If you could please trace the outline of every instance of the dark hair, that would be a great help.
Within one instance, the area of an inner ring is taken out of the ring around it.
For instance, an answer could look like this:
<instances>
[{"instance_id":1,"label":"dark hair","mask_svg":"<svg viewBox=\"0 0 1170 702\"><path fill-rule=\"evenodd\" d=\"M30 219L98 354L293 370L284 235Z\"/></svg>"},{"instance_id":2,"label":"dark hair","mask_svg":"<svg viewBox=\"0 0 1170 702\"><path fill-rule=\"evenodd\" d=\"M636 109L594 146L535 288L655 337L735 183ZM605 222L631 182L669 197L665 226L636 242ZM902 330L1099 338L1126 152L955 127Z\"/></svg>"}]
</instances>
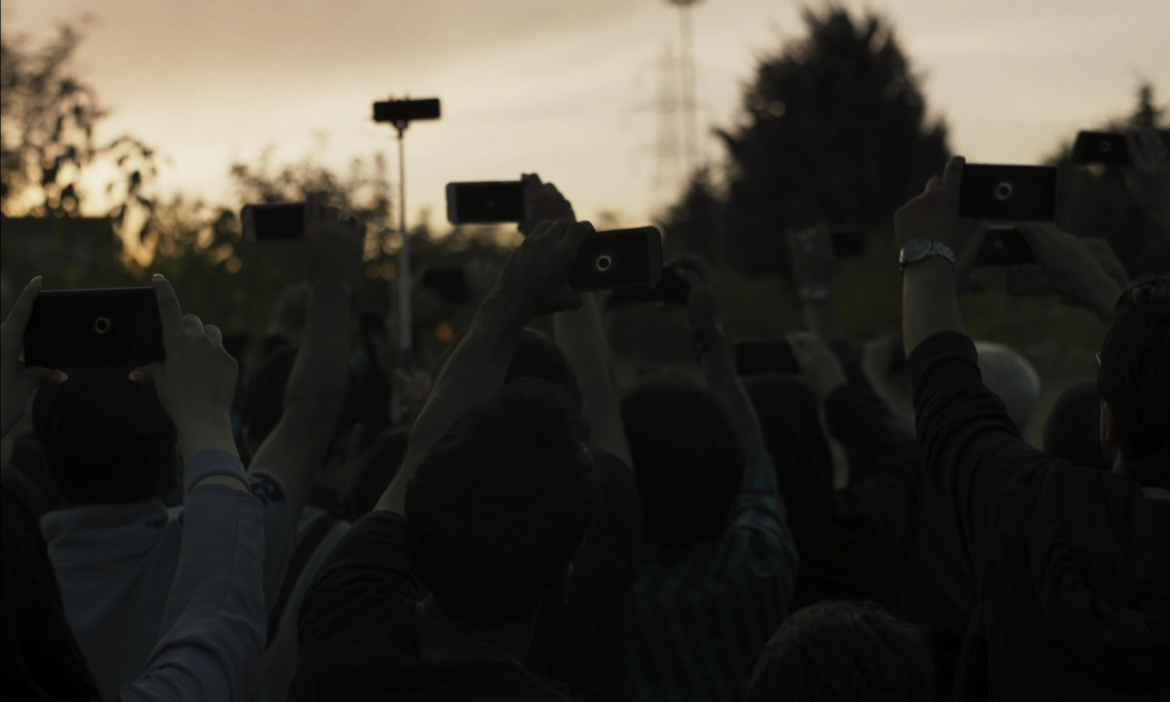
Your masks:
<instances>
[{"instance_id":1,"label":"dark hair","mask_svg":"<svg viewBox=\"0 0 1170 702\"><path fill-rule=\"evenodd\" d=\"M757 665L748 689L747 702L761 702L777 700L800 700L804 702L843 702L855 700L874 702L926 702L933 699L934 666L928 644L916 628L884 612L875 603L829 601L803 608L788 618L769 641Z\"/></svg>"},{"instance_id":2,"label":"dark hair","mask_svg":"<svg viewBox=\"0 0 1170 702\"><path fill-rule=\"evenodd\" d=\"M1096 381L1085 381L1066 389L1054 402L1045 421L1042 434L1043 451L1053 457L1069 461L1078 465L1107 471L1111 469L1100 441L1100 398Z\"/></svg>"},{"instance_id":3,"label":"dark hair","mask_svg":"<svg viewBox=\"0 0 1170 702\"><path fill-rule=\"evenodd\" d=\"M83 656L67 623L56 578L37 519L28 508L30 487L18 474L5 470L0 495L0 515L3 546L0 550L0 591L3 625L0 631L0 657L3 661L3 699L50 699L97 700L98 693Z\"/></svg>"},{"instance_id":4,"label":"dark hair","mask_svg":"<svg viewBox=\"0 0 1170 702\"><path fill-rule=\"evenodd\" d=\"M33 423L50 471L57 482L68 505L130 502L158 496L165 476L165 469L174 454L177 435L173 423L161 405L152 384L130 381L127 369L87 369L73 371L66 382L40 388L33 403Z\"/></svg>"},{"instance_id":5,"label":"dark hair","mask_svg":"<svg viewBox=\"0 0 1170 702\"><path fill-rule=\"evenodd\" d=\"M278 424L283 414L285 390L297 358L298 350L295 346L288 346L273 352L263 360L249 378L240 407L240 414L244 417L249 434L253 441L261 443L268 437ZM367 405L367 395L359 377L351 368L341 415L335 434L339 435L364 419ZM331 452L337 448L333 445Z\"/></svg>"},{"instance_id":6,"label":"dark hair","mask_svg":"<svg viewBox=\"0 0 1170 702\"><path fill-rule=\"evenodd\" d=\"M581 392L576 376L563 352L552 339L534 329L524 328L521 333L506 372L504 383L506 385L522 378L530 378L544 381L563 391L572 402L579 408L582 404ZM461 335L444 353L431 373L436 381L450 357L462 342L463 338Z\"/></svg>"},{"instance_id":7,"label":"dark hair","mask_svg":"<svg viewBox=\"0 0 1170 702\"><path fill-rule=\"evenodd\" d=\"M1098 380L1099 395L1118 416L1120 428L1120 453L1125 463L1125 472L1139 483L1150 486L1170 487L1170 394L1170 277L1158 276L1136 282L1124 291L1117 302L1115 319L1103 342Z\"/></svg>"},{"instance_id":8,"label":"dark hair","mask_svg":"<svg viewBox=\"0 0 1170 702\"><path fill-rule=\"evenodd\" d=\"M745 457L742 445L723 407L717 399L694 381L679 375L667 375L637 382L622 393L621 410L632 459L638 480L645 518L646 541L667 548L684 548L698 541L719 537L725 529L731 504L741 486Z\"/></svg>"},{"instance_id":9,"label":"dark hair","mask_svg":"<svg viewBox=\"0 0 1170 702\"><path fill-rule=\"evenodd\" d=\"M594 504L595 476L593 458L583 443L589 431L577 408L558 390L542 381L520 380L500 389L484 404L468 410L426 456L407 488L405 509L411 558L422 582L434 592L445 613L469 621L489 624L515 620L539 604L581 547Z\"/></svg>"}]
</instances>

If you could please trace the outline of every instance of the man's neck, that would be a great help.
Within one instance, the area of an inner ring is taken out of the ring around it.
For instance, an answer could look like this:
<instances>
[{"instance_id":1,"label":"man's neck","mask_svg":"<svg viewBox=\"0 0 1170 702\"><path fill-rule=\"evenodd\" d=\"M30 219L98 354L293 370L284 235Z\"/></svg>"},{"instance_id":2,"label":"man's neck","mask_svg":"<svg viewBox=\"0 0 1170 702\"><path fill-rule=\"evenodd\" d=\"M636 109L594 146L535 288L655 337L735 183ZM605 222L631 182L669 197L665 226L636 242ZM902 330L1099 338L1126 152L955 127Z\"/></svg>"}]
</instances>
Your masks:
<instances>
[{"instance_id":1,"label":"man's neck","mask_svg":"<svg viewBox=\"0 0 1170 702\"><path fill-rule=\"evenodd\" d=\"M486 660L524 664L531 641L537 613L537 608L520 619L496 625L473 624L449 617L443 611L437 600L431 597L417 605L415 609L416 635L420 657L426 660Z\"/></svg>"}]
</instances>

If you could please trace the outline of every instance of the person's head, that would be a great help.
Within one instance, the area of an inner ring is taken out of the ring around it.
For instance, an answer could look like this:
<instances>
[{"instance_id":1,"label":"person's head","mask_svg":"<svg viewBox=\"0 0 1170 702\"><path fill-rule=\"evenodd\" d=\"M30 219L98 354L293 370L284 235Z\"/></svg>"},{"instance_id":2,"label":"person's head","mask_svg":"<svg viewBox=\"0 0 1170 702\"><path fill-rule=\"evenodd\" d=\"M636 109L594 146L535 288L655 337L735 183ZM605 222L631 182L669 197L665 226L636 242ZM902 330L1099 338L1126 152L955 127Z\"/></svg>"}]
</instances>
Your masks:
<instances>
[{"instance_id":1,"label":"person's head","mask_svg":"<svg viewBox=\"0 0 1170 702\"><path fill-rule=\"evenodd\" d=\"M58 484L67 505L72 506L97 503L120 503L155 498L177 481L178 468L175 427L160 403L152 384L130 381L127 369L87 369L72 371L67 382L41 387L33 403L33 423L49 469Z\"/></svg>"},{"instance_id":2,"label":"person's head","mask_svg":"<svg viewBox=\"0 0 1170 702\"><path fill-rule=\"evenodd\" d=\"M1045 421L1042 434L1042 446L1045 453L1078 465L1107 471L1111 468L1103 450L1100 439L1100 411L1101 403L1096 381L1085 381L1072 386L1063 392L1054 402Z\"/></svg>"},{"instance_id":3,"label":"person's head","mask_svg":"<svg viewBox=\"0 0 1170 702\"><path fill-rule=\"evenodd\" d=\"M646 542L670 549L682 549L700 541L718 538L726 527L731 504L741 484L745 460L743 447L722 405L713 395L694 381L679 375L667 375L640 381L625 390L621 398L621 412L639 485L645 518Z\"/></svg>"},{"instance_id":4,"label":"person's head","mask_svg":"<svg viewBox=\"0 0 1170 702\"><path fill-rule=\"evenodd\" d=\"M934 666L928 644L916 628L884 612L875 603L830 601L806 607L788 617L768 643L757 665L748 689L747 702L777 702L791 700L806 702L850 702L857 699L875 702L926 702L933 699Z\"/></svg>"},{"instance_id":5,"label":"person's head","mask_svg":"<svg viewBox=\"0 0 1170 702\"><path fill-rule=\"evenodd\" d=\"M585 445L589 430L577 407L559 390L542 381L520 380L500 388L483 404L467 410L425 457L407 488L405 511L411 558L422 582L430 589L446 615L478 626L517 622L532 613L546 597L567 598L573 560L581 547L593 511L596 478L592 456Z\"/></svg>"},{"instance_id":6,"label":"person's head","mask_svg":"<svg viewBox=\"0 0 1170 702\"><path fill-rule=\"evenodd\" d=\"M1009 416L1021 431L1025 430L1041 388L1040 376L1030 362L1015 350L1002 344L976 340L975 344L978 355L978 364L984 385L998 396L1004 402Z\"/></svg>"},{"instance_id":7,"label":"person's head","mask_svg":"<svg viewBox=\"0 0 1170 702\"><path fill-rule=\"evenodd\" d=\"M1143 485L1170 488L1170 343L1170 276L1157 276L1133 284L1119 297L1114 321L1103 342L1098 375L1098 389L1101 400L1101 443L1117 454L1116 465L1119 470Z\"/></svg>"},{"instance_id":8,"label":"person's head","mask_svg":"<svg viewBox=\"0 0 1170 702\"><path fill-rule=\"evenodd\" d=\"M555 342L544 334L532 329L523 328L506 371L504 385L523 378L542 380L561 390L579 408L582 402L580 387L574 372L563 352ZM436 365L432 375L436 381L447 361L462 342L462 336L450 346Z\"/></svg>"},{"instance_id":9,"label":"person's head","mask_svg":"<svg viewBox=\"0 0 1170 702\"><path fill-rule=\"evenodd\" d=\"M274 351L256 368L249 378L239 410L244 419L243 434L244 442L249 454L254 455L259 448L279 423L284 411L284 399L286 387L296 361L298 351L296 347L290 346ZM365 415L367 400L366 392L357 374L350 368L341 414L327 458L327 462L345 463L351 458L350 453L356 450L355 432L360 431L359 425Z\"/></svg>"}]
</instances>

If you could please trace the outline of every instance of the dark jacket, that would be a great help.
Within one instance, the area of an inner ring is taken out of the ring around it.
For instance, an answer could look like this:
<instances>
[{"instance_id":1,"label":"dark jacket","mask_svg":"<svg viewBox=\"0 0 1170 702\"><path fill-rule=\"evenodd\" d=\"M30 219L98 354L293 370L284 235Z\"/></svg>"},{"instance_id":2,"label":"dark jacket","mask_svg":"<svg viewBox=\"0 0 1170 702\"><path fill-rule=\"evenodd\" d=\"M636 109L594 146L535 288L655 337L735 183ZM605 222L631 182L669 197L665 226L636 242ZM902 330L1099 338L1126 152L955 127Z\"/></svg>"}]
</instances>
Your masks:
<instances>
[{"instance_id":1,"label":"dark jacket","mask_svg":"<svg viewBox=\"0 0 1170 702\"><path fill-rule=\"evenodd\" d=\"M907 361L915 394L918 435L938 494L957 519L964 551L975 574L981 609L970 634L985 641L988 693L991 699L1066 700L1170 700L1170 502L1161 491L1143 487L1124 475L1097 471L1052 458L1028 445L1007 415L1003 403L982 385L974 346L964 334L941 333L922 343Z\"/></svg>"}]
</instances>

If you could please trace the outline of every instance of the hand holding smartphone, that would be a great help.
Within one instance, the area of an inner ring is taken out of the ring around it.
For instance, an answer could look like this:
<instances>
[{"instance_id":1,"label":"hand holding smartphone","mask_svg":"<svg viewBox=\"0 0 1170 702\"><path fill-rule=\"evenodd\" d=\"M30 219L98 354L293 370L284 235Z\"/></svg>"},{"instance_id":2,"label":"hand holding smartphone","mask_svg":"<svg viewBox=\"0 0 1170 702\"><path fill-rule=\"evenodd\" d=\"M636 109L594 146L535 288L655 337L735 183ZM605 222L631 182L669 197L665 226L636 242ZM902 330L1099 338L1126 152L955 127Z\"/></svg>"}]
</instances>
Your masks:
<instances>
[{"instance_id":1,"label":"hand holding smartphone","mask_svg":"<svg viewBox=\"0 0 1170 702\"><path fill-rule=\"evenodd\" d=\"M103 367L133 367L164 362L162 330L157 299L153 288L107 289L41 292L36 298L23 336L25 360L28 365L62 369L77 369Z\"/></svg>"},{"instance_id":2,"label":"hand holding smartphone","mask_svg":"<svg viewBox=\"0 0 1170 702\"><path fill-rule=\"evenodd\" d=\"M595 232L584 239L579 249L569 277L570 288L578 292L593 291L638 286L651 286L657 284L662 276L661 233L654 227L638 228Z\"/></svg>"}]
</instances>

